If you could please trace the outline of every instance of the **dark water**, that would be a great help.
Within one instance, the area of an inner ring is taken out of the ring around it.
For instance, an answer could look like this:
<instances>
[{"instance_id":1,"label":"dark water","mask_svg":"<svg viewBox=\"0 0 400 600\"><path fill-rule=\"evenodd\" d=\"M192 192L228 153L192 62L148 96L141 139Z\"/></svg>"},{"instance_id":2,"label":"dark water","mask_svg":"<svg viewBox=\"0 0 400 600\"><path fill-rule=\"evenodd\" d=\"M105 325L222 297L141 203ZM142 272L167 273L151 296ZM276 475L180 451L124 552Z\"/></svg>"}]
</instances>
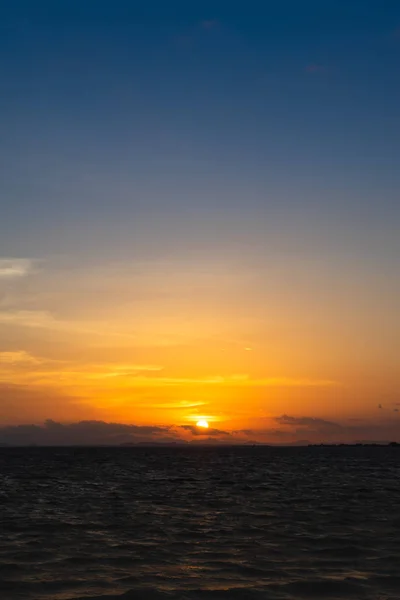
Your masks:
<instances>
[{"instance_id":1,"label":"dark water","mask_svg":"<svg viewBox=\"0 0 400 600\"><path fill-rule=\"evenodd\" d=\"M349 599L400 600L400 450L395 448L318 448L290 449L240 448L128 449L0 449L0 599L64 600L81 598L170 599Z\"/></svg>"}]
</instances>

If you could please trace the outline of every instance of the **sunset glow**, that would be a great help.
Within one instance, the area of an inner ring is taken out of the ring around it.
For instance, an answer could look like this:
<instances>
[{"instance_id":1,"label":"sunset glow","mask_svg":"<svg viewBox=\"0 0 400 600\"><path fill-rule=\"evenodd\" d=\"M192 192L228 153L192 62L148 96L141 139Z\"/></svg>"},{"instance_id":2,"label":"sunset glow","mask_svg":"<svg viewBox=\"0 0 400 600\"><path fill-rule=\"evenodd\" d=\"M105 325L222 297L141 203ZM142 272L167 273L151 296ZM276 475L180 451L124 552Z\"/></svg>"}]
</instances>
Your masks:
<instances>
[{"instance_id":1,"label":"sunset glow","mask_svg":"<svg viewBox=\"0 0 400 600\"><path fill-rule=\"evenodd\" d=\"M0 223L0 428L8 425L95 422L122 426L115 441L199 443L209 439L219 443L290 443L298 441L396 439L400 433L398 374L400 278L396 276L400 251L399 170L393 167L400 141L393 125L398 111L397 38L384 28L374 37L366 27L366 55L359 48L363 25L357 22L355 41L338 21L322 20L330 35L309 32L292 35L291 28L306 27L302 10L277 34L273 20L231 15L224 20L205 15L180 16L164 3L165 19L161 27L155 10L146 17L102 25L93 14L87 22L67 18L59 30L49 24L5 27L2 78L8 94L2 96Z\"/></svg>"}]
</instances>

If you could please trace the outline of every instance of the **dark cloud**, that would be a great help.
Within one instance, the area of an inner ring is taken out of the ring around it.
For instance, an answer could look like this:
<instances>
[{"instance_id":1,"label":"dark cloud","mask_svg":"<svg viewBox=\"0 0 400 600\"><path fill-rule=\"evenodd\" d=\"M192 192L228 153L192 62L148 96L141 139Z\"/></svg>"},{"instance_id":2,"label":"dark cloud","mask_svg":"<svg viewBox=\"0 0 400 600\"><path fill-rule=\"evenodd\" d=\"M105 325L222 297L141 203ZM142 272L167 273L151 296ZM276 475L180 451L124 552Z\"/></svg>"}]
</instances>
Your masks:
<instances>
[{"instance_id":1,"label":"dark cloud","mask_svg":"<svg viewBox=\"0 0 400 600\"><path fill-rule=\"evenodd\" d=\"M168 433L168 439L172 441L180 438L171 437L168 427L130 425L115 423L108 423L101 421L85 421L69 424L64 424L49 419L42 425L21 425L0 427L0 443L5 443L13 445L100 445L116 445L124 443L134 443L158 441Z\"/></svg>"},{"instance_id":2,"label":"dark cloud","mask_svg":"<svg viewBox=\"0 0 400 600\"><path fill-rule=\"evenodd\" d=\"M235 430L231 433L236 434L253 435L254 435L254 430L252 429L243 429L239 430Z\"/></svg>"},{"instance_id":3,"label":"dark cloud","mask_svg":"<svg viewBox=\"0 0 400 600\"><path fill-rule=\"evenodd\" d=\"M359 441L379 442L400 441L397 415L385 411L388 416L385 420L376 421L350 419L341 423L332 422L320 418L305 416L296 417L288 415L276 416L275 421L281 427L260 429L246 429L230 432L214 428L200 429L194 425L166 426L131 425L90 420L66 424L49 419L42 425L16 425L0 427L0 444L49 446L92 445L150 444L155 443L161 444L184 443L182 436L183 431L190 432L193 437L190 443L247 443L251 440L277 445L328 442L344 442L353 443Z\"/></svg>"},{"instance_id":4,"label":"dark cloud","mask_svg":"<svg viewBox=\"0 0 400 600\"><path fill-rule=\"evenodd\" d=\"M279 438L283 439L286 438L291 437L291 433L288 431L282 429L278 429L275 428L266 430L266 435L269 437ZM256 432L253 432L253 436L254 434Z\"/></svg>"},{"instance_id":5,"label":"dark cloud","mask_svg":"<svg viewBox=\"0 0 400 600\"><path fill-rule=\"evenodd\" d=\"M208 438L200 437L202 438L198 437L189 442L188 444L193 446L200 445L200 446L205 445L209 445L213 446L218 445L227 445L228 441L227 439L223 440L213 437L206 437ZM233 443L231 442L229 441L229 443Z\"/></svg>"},{"instance_id":6,"label":"dark cloud","mask_svg":"<svg viewBox=\"0 0 400 600\"><path fill-rule=\"evenodd\" d=\"M256 436L261 434L263 437L270 438L270 437L283 438L292 437L292 433L283 429L272 428L270 429L248 429L236 430L231 433L235 435Z\"/></svg>"},{"instance_id":7,"label":"dark cloud","mask_svg":"<svg viewBox=\"0 0 400 600\"><path fill-rule=\"evenodd\" d=\"M230 432L224 431L218 429L210 428L206 429L204 428L200 428L193 425L183 425L179 428L190 432L195 436L212 436L227 435L231 435Z\"/></svg>"},{"instance_id":8,"label":"dark cloud","mask_svg":"<svg viewBox=\"0 0 400 600\"><path fill-rule=\"evenodd\" d=\"M288 428L296 438L306 434L310 441L315 442L329 441L334 442L346 442L351 443L363 441L383 443L391 441L398 441L400 433L397 420L396 418L389 418L379 421L373 421L358 419L353 419L342 423L332 422L319 418L306 416L300 417L295 417L287 415L283 415L275 418L276 422Z\"/></svg>"},{"instance_id":9,"label":"dark cloud","mask_svg":"<svg viewBox=\"0 0 400 600\"><path fill-rule=\"evenodd\" d=\"M334 432L341 430L342 426L340 424L322 419L313 417L294 417L286 415L279 416L275 419L280 425L299 426L306 429L325 433Z\"/></svg>"}]
</instances>

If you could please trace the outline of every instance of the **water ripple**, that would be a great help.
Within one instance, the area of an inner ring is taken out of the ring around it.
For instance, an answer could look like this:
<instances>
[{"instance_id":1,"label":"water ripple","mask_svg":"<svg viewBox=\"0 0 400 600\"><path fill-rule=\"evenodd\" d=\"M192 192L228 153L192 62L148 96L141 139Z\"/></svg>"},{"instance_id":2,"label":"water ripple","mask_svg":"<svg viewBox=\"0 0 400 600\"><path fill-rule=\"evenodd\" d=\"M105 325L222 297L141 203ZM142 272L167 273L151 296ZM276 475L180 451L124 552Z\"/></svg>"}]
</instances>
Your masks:
<instances>
[{"instance_id":1,"label":"water ripple","mask_svg":"<svg viewBox=\"0 0 400 600\"><path fill-rule=\"evenodd\" d=\"M4 600L133 600L213 600L259 600L332 599L398 600L400 596L400 453L396 448L278 449L265 448L111 449L7 449L0 449L0 597Z\"/></svg>"}]
</instances>

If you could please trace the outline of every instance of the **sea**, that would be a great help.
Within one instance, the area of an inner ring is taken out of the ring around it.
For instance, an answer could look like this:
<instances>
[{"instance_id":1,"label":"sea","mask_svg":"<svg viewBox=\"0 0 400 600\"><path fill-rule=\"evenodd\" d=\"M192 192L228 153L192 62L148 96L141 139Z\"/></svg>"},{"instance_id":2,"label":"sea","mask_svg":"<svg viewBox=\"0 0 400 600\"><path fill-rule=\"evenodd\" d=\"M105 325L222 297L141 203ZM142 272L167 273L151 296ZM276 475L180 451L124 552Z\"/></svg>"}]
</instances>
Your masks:
<instances>
[{"instance_id":1,"label":"sea","mask_svg":"<svg viewBox=\"0 0 400 600\"><path fill-rule=\"evenodd\" d=\"M300 448L248 447L189 447L61 448L0 448L0 600L132 600L261 600L334 599L400 600L400 447L312 447Z\"/></svg>"}]
</instances>

